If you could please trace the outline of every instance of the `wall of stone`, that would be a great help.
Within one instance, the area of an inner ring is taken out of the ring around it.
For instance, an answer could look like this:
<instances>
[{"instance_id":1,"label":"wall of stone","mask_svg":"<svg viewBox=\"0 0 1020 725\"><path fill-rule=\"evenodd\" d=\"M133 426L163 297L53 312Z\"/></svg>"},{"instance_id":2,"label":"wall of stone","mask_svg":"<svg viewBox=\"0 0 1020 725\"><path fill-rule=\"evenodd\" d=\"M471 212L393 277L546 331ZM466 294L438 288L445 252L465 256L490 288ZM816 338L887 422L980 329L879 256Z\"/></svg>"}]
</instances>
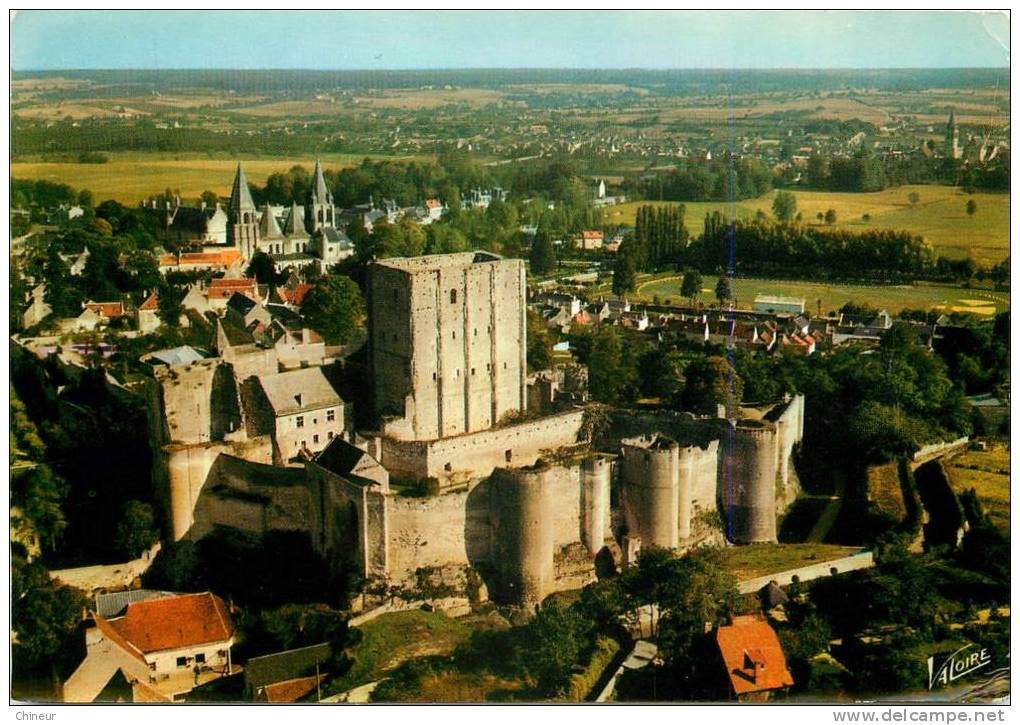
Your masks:
<instances>
[{"instance_id":1,"label":"wall of stone","mask_svg":"<svg viewBox=\"0 0 1020 725\"><path fill-rule=\"evenodd\" d=\"M524 466L534 464L542 452L576 444L583 417L583 410L577 409L518 424L428 442L400 441L390 438L382 438L382 463L395 477L416 479L435 476L443 485L454 485L487 476L498 466Z\"/></svg>"},{"instance_id":2,"label":"wall of stone","mask_svg":"<svg viewBox=\"0 0 1020 725\"><path fill-rule=\"evenodd\" d=\"M498 596L500 600L532 608L552 592L555 580L555 535L553 522L549 515L555 503L547 483L548 468L542 467L537 469L496 469L491 480L496 518L495 533L495 559L499 580Z\"/></svg>"},{"instance_id":3,"label":"wall of stone","mask_svg":"<svg viewBox=\"0 0 1020 725\"><path fill-rule=\"evenodd\" d=\"M467 253L406 260L387 260L371 267L369 289L371 357L376 388L374 409L378 417L397 416L406 420L386 423L386 434L411 440L428 440L482 430L494 425L505 413L525 408L525 275L523 262Z\"/></svg>"},{"instance_id":4,"label":"wall of stone","mask_svg":"<svg viewBox=\"0 0 1020 725\"><path fill-rule=\"evenodd\" d=\"M725 524L729 539L734 543L776 542L777 538L775 497L776 489L776 428L767 421L737 420L732 430L732 460L726 455L720 456L720 478L723 482L723 495Z\"/></svg>"},{"instance_id":5,"label":"wall of stone","mask_svg":"<svg viewBox=\"0 0 1020 725\"><path fill-rule=\"evenodd\" d=\"M581 465L581 526L582 540L591 555L596 555L603 547L606 539L611 536L611 486L613 463L608 457L595 455L588 458Z\"/></svg>"},{"instance_id":6,"label":"wall of stone","mask_svg":"<svg viewBox=\"0 0 1020 725\"><path fill-rule=\"evenodd\" d=\"M629 537L640 537L643 546L654 546L671 549L678 548L679 481L678 444L673 440L662 435L653 438L627 439L622 442L621 475L623 482L623 498L625 519Z\"/></svg>"}]
</instances>

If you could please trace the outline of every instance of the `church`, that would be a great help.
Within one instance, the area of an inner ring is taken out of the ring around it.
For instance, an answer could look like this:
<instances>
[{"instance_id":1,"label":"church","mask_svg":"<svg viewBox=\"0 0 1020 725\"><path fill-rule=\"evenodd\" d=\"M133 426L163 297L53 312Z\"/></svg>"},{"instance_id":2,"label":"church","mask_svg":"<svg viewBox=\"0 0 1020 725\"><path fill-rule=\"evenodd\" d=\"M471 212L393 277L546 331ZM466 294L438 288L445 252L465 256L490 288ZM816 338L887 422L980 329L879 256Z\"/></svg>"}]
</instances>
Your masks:
<instances>
[{"instance_id":1,"label":"church","mask_svg":"<svg viewBox=\"0 0 1020 725\"><path fill-rule=\"evenodd\" d=\"M339 214L324 176L321 164L317 159L315 164L312 189L305 205L294 199L288 207L265 204L260 209L255 205L241 162L237 167L227 208L223 209L218 201L213 208L203 202L199 207L181 206L179 197L172 206L168 200L161 222L166 238L200 253L217 255L227 247L239 252L244 264L249 263L258 251L269 256L278 272L313 267L324 274L328 267L354 254L353 245L337 222Z\"/></svg>"}]
</instances>

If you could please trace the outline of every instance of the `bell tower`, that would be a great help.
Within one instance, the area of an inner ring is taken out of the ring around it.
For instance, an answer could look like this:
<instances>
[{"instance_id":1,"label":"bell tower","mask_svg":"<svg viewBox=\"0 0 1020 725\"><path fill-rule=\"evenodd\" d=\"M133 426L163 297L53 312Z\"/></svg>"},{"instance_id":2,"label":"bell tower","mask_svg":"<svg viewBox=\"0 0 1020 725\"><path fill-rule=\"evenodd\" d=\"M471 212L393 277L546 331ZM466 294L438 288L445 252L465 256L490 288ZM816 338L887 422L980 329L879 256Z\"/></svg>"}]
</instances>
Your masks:
<instances>
[{"instance_id":1,"label":"bell tower","mask_svg":"<svg viewBox=\"0 0 1020 725\"><path fill-rule=\"evenodd\" d=\"M251 260L257 250L259 220L258 213L251 195L241 164L238 164L230 198L229 217L231 228L231 239L233 244L241 253L245 260Z\"/></svg>"},{"instance_id":2,"label":"bell tower","mask_svg":"<svg viewBox=\"0 0 1020 725\"><path fill-rule=\"evenodd\" d=\"M335 211L333 197L326 184L320 161L316 159L309 209L308 230L313 233L325 228L335 228L335 221L334 217Z\"/></svg>"}]
</instances>

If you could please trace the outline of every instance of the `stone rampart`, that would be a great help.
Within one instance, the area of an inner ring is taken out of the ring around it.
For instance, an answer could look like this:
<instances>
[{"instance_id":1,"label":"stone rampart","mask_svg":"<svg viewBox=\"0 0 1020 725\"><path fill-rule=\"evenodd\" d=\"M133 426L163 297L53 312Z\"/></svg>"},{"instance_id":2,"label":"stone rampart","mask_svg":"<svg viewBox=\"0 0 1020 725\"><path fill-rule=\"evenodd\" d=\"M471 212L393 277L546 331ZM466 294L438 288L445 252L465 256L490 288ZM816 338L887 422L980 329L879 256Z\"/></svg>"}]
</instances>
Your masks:
<instances>
[{"instance_id":1,"label":"stone rampart","mask_svg":"<svg viewBox=\"0 0 1020 725\"><path fill-rule=\"evenodd\" d=\"M775 542L777 538L775 497L776 487L776 431L774 425L768 422L745 419L736 421L732 428L732 448L720 457L720 478L723 483L724 516L729 539L735 543Z\"/></svg>"},{"instance_id":2,"label":"stone rampart","mask_svg":"<svg viewBox=\"0 0 1020 725\"><path fill-rule=\"evenodd\" d=\"M495 541L496 566L499 573L499 599L532 609L553 591L555 579L555 532L551 513L554 501L547 478L556 475L550 468L541 465L532 469L497 469L490 480L493 490L493 509L496 514Z\"/></svg>"},{"instance_id":3,"label":"stone rampart","mask_svg":"<svg viewBox=\"0 0 1020 725\"><path fill-rule=\"evenodd\" d=\"M135 559L121 563L89 566L49 571L51 578L64 584L81 590L89 594L99 591L115 591L129 588L134 581L145 573L161 549L160 543L156 542L151 548Z\"/></svg>"}]
</instances>

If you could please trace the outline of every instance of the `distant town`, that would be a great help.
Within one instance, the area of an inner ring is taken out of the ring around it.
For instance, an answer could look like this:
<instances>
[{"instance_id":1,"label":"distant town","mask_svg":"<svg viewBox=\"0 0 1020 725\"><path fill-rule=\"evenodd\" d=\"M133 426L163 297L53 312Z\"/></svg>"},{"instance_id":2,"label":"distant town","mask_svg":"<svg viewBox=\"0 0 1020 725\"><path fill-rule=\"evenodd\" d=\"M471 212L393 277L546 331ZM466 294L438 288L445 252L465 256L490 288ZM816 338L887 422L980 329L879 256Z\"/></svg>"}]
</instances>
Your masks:
<instances>
[{"instance_id":1,"label":"distant town","mask_svg":"<svg viewBox=\"0 0 1020 725\"><path fill-rule=\"evenodd\" d=\"M1009 695L1009 159L1008 70L921 71L900 91L905 71L757 75L772 91L732 87L728 103L703 89L705 76L612 71L601 86L580 71L491 85L480 70L391 75L374 88L356 74L241 72L227 91L215 71L157 78L147 71L14 72L12 97L11 394L12 698L48 702L817 702L917 696L934 689L928 675L964 646L988 661L952 695L980 702Z\"/></svg>"}]
</instances>

